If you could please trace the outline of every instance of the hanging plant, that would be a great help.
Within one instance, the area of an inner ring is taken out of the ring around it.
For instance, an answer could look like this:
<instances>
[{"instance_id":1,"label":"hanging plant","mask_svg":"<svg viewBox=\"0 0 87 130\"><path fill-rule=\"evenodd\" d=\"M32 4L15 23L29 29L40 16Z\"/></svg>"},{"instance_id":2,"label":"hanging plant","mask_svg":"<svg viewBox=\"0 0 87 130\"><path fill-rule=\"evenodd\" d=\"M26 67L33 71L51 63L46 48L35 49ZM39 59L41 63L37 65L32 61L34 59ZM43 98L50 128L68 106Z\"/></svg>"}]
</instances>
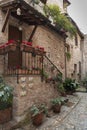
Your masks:
<instances>
[{"instance_id":1,"label":"hanging plant","mask_svg":"<svg viewBox=\"0 0 87 130\"><path fill-rule=\"evenodd\" d=\"M36 4L39 4L40 2L40 0L34 0L32 1Z\"/></svg>"},{"instance_id":2,"label":"hanging plant","mask_svg":"<svg viewBox=\"0 0 87 130\"><path fill-rule=\"evenodd\" d=\"M53 20L54 23L56 27L60 30L62 29L66 31L66 32L70 32L71 36L75 35L76 33L76 29L67 17L63 14L61 14L60 8L56 5L51 5L47 6L45 5L43 9L46 16L49 14Z\"/></svg>"},{"instance_id":3,"label":"hanging plant","mask_svg":"<svg viewBox=\"0 0 87 130\"><path fill-rule=\"evenodd\" d=\"M71 59L71 55L70 52L66 52L66 56L68 61Z\"/></svg>"}]
</instances>

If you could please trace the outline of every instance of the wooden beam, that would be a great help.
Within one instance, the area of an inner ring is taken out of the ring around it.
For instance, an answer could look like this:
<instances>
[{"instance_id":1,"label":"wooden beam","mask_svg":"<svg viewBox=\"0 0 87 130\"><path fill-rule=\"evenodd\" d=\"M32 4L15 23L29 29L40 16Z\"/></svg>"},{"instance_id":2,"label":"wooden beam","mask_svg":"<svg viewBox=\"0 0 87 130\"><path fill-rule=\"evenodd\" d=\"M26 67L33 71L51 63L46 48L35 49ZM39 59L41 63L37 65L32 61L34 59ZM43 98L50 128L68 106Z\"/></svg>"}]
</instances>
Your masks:
<instances>
[{"instance_id":1,"label":"wooden beam","mask_svg":"<svg viewBox=\"0 0 87 130\"><path fill-rule=\"evenodd\" d=\"M2 32L4 32L9 18L10 14L10 9L8 8L5 18L4 23L2 28Z\"/></svg>"},{"instance_id":2,"label":"wooden beam","mask_svg":"<svg viewBox=\"0 0 87 130\"><path fill-rule=\"evenodd\" d=\"M36 24L28 40L29 41L31 41L34 35L37 28L37 26Z\"/></svg>"}]
</instances>

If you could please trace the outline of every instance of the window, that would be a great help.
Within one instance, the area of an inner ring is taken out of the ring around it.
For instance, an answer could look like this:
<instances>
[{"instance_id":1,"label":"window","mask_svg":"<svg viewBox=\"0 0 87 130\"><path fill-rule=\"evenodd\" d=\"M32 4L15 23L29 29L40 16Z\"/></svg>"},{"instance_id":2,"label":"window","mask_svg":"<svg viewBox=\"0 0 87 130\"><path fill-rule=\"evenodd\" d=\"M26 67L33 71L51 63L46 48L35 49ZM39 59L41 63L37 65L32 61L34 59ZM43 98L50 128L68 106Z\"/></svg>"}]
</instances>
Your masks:
<instances>
[{"instance_id":1,"label":"window","mask_svg":"<svg viewBox=\"0 0 87 130\"><path fill-rule=\"evenodd\" d=\"M78 72L77 71L77 64L74 64L74 73Z\"/></svg>"},{"instance_id":2,"label":"window","mask_svg":"<svg viewBox=\"0 0 87 130\"><path fill-rule=\"evenodd\" d=\"M78 38L76 34L75 37L75 45L78 46Z\"/></svg>"},{"instance_id":3,"label":"window","mask_svg":"<svg viewBox=\"0 0 87 130\"><path fill-rule=\"evenodd\" d=\"M66 52L70 52L70 47L69 44L66 48Z\"/></svg>"},{"instance_id":4,"label":"window","mask_svg":"<svg viewBox=\"0 0 87 130\"><path fill-rule=\"evenodd\" d=\"M9 52L8 55L8 67L12 68L16 66L22 66L22 52L18 50L21 48L17 48L16 51L13 52ZM22 41L22 32L18 30L18 28L10 25L9 28L9 40L12 40L10 39L17 41L17 40Z\"/></svg>"},{"instance_id":5,"label":"window","mask_svg":"<svg viewBox=\"0 0 87 130\"><path fill-rule=\"evenodd\" d=\"M67 0L63 0L63 8L67 10L67 6L71 5L69 4L71 3Z\"/></svg>"},{"instance_id":6,"label":"window","mask_svg":"<svg viewBox=\"0 0 87 130\"><path fill-rule=\"evenodd\" d=\"M81 62L79 60L79 72L81 75Z\"/></svg>"}]
</instances>

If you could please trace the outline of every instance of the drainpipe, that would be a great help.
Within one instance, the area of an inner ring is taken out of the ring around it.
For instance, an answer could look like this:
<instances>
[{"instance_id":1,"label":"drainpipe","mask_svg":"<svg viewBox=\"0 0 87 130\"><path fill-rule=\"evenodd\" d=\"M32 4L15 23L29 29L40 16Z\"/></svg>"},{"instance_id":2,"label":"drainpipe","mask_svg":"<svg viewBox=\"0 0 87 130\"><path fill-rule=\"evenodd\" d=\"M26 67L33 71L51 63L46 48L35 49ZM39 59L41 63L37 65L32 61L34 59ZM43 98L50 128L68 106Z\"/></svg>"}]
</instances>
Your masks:
<instances>
[{"instance_id":1,"label":"drainpipe","mask_svg":"<svg viewBox=\"0 0 87 130\"><path fill-rule=\"evenodd\" d=\"M64 51L65 63L65 80L67 77L67 65L66 52L66 36L64 39Z\"/></svg>"}]
</instances>

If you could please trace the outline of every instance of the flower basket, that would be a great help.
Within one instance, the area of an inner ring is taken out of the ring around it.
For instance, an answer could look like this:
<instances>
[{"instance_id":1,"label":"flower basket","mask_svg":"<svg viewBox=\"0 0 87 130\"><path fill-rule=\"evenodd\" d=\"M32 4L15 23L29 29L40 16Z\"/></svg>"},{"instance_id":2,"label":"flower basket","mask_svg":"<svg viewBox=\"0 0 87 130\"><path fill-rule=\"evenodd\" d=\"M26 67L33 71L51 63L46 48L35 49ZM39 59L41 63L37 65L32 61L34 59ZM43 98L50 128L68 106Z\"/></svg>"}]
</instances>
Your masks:
<instances>
[{"instance_id":1,"label":"flower basket","mask_svg":"<svg viewBox=\"0 0 87 130\"><path fill-rule=\"evenodd\" d=\"M34 49L34 47L25 45L26 44L21 44L20 46L20 50L23 51L28 52L32 52Z\"/></svg>"},{"instance_id":2,"label":"flower basket","mask_svg":"<svg viewBox=\"0 0 87 130\"><path fill-rule=\"evenodd\" d=\"M16 44L11 44L10 46L9 44L9 48L11 51L15 51L16 49Z\"/></svg>"},{"instance_id":3,"label":"flower basket","mask_svg":"<svg viewBox=\"0 0 87 130\"><path fill-rule=\"evenodd\" d=\"M43 47L41 47L37 46L35 49L36 54L41 55L43 55L47 52L45 52Z\"/></svg>"},{"instance_id":4,"label":"flower basket","mask_svg":"<svg viewBox=\"0 0 87 130\"><path fill-rule=\"evenodd\" d=\"M10 107L3 110L0 110L0 124L5 123L11 120L12 116L12 108Z\"/></svg>"},{"instance_id":5,"label":"flower basket","mask_svg":"<svg viewBox=\"0 0 87 130\"><path fill-rule=\"evenodd\" d=\"M35 49L35 53L38 55L45 55L46 52L44 51L38 50L40 49Z\"/></svg>"}]
</instances>

